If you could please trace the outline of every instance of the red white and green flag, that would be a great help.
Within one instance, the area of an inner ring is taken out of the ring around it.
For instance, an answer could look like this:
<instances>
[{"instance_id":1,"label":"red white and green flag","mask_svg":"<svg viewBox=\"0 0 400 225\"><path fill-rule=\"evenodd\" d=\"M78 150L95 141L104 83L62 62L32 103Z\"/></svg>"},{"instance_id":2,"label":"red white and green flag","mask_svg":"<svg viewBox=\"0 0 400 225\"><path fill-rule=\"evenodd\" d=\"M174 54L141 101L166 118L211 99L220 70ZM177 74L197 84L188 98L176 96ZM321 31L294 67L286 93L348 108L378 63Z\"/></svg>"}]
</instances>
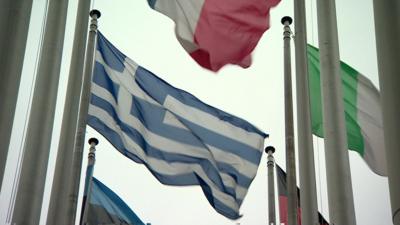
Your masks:
<instances>
[{"instance_id":1,"label":"red white and green flag","mask_svg":"<svg viewBox=\"0 0 400 225\"><path fill-rule=\"evenodd\" d=\"M378 90L369 79L344 62L340 62L341 72L341 76L343 91L343 98L345 114L345 119L347 134L348 148L359 153L374 173L383 176L387 176L386 163L386 157L384 148L382 115L380 101L380 94ZM322 100L320 84L320 69L319 50L308 44L309 77L311 109L312 125L312 133L319 137L324 137L323 129L322 106Z\"/></svg>"}]
</instances>

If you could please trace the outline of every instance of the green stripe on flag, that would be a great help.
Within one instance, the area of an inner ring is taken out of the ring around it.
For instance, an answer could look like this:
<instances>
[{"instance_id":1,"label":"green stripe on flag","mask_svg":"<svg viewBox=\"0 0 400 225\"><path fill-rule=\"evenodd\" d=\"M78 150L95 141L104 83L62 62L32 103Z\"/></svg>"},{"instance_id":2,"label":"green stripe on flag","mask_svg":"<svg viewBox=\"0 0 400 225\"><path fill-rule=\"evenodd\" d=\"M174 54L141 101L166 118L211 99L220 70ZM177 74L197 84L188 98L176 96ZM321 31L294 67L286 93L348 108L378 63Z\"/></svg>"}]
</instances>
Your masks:
<instances>
[{"instance_id":1,"label":"green stripe on flag","mask_svg":"<svg viewBox=\"0 0 400 225\"><path fill-rule=\"evenodd\" d=\"M360 127L357 121L357 88L358 80L357 80L359 73L351 67L345 63L341 61L341 77L342 81L346 128L347 129L348 149L356 151L363 156L364 154L364 142ZM320 71L319 50L309 44L307 48L309 64L309 78L311 109L312 131L315 135L323 138L323 136L322 100L320 82L321 82L320 75Z\"/></svg>"}]
</instances>

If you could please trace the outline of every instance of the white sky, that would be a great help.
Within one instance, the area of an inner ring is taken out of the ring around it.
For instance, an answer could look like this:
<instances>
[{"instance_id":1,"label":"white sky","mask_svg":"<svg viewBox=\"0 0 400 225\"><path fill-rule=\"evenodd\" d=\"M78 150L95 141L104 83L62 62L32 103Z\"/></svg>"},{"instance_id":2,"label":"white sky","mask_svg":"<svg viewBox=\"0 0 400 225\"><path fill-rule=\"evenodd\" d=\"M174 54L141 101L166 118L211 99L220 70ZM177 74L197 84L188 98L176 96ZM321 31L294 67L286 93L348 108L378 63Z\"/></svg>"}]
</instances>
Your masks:
<instances>
[{"instance_id":1,"label":"white sky","mask_svg":"<svg viewBox=\"0 0 400 225\"><path fill-rule=\"evenodd\" d=\"M285 167L284 134L283 70L283 49L281 17L288 15L293 16L293 1L284 0L271 11L271 28L266 32L253 53L253 64L248 70L235 66L226 66L216 74L203 69L190 58L175 38L173 22L166 17L150 9L145 0L95 0L94 7L103 13L99 21L99 29L121 51L140 65L150 70L176 87L183 89L193 94L205 102L249 121L271 136L264 143L276 147L275 159L279 165ZM174 187L160 184L143 165L137 164L121 155L109 143L93 130L88 127L87 136L100 138L94 175L119 195L136 213L145 222L150 222L154 225L237 225L256 225L267 224L267 187L266 156L262 158L258 173L241 208L242 218L236 221L229 220L217 213L209 204L199 187ZM336 0L337 10L341 59L349 64L368 77L378 86L372 0ZM35 60L45 4L45 0L34 0L26 57L19 98L5 180L0 198L0 224L5 223L21 140L24 133L24 124L34 72ZM355 152L350 152L351 169L357 224L366 225L391 225L391 218L387 179L372 173L361 158ZM44 204L44 209L42 215L46 214L60 128L65 95L77 5L76 1L70 1L64 52L52 146ZM320 211L329 219L324 162L323 139L314 138L315 155L317 171L318 201ZM315 1L306 0L308 25L308 42L317 46L317 23ZM87 163L85 152L83 165ZM45 224L45 219L43 215L41 224Z\"/></svg>"}]
</instances>

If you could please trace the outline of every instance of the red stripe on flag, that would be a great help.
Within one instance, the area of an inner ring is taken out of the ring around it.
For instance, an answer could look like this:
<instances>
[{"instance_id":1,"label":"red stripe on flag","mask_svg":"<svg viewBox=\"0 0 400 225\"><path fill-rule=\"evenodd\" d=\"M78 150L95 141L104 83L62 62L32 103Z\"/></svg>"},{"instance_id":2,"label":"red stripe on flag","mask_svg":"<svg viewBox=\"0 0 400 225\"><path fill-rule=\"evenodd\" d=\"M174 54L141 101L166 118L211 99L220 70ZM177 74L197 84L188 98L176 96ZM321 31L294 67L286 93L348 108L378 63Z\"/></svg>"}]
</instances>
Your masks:
<instances>
[{"instance_id":1,"label":"red stripe on flag","mask_svg":"<svg viewBox=\"0 0 400 225\"><path fill-rule=\"evenodd\" d=\"M279 196L279 209L280 223L282 223L286 225L288 224L288 202L287 204L288 198L285 196ZM297 217L298 225L301 225L301 210L302 209L298 208Z\"/></svg>"},{"instance_id":2,"label":"red stripe on flag","mask_svg":"<svg viewBox=\"0 0 400 225\"><path fill-rule=\"evenodd\" d=\"M287 208L288 210L287 200L288 200L286 196L279 196L279 210L280 222L285 224L286 225L287 225L288 221L288 215Z\"/></svg>"},{"instance_id":3,"label":"red stripe on flag","mask_svg":"<svg viewBox=\"0 0 400 225\"><path fill-rule=\"evenodd\" d=\"M270 8L278 4L281 0L205 0L196 29L194 36L194 41L198 46L199 49L190 54L200 65L214 71L218 71L223 66L227 64L236 64L247 68L251 63L250 55L264 32L269 28L269 12Z\"/></svg>"}]
</instances>

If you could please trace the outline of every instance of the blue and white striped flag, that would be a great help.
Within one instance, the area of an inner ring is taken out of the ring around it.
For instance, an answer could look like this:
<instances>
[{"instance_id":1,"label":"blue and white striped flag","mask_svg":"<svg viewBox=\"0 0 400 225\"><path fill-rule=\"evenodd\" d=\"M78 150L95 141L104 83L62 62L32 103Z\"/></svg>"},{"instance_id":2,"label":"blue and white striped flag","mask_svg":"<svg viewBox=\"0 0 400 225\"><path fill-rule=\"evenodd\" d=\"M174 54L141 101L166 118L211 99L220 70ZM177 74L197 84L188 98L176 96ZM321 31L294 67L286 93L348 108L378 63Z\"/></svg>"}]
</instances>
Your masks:
<instances>
[{"instance_id":1,"label":"blue and white striped flag","mask_svg":"<svg viewBox=\"0 0 400 225\"><path fill-rule=\"evenodd\" d=\"M210 204L220 213L228 218L235 219L239 218L239 208L256 173L262 153L264 140L267 135L246 121L210 106L202 102L192 95L182 90L176 89L147 70L139 66L119 51L99 32L96 53L96 60L93 78L88 119L88 124L99 132L105 137L123 154L136 162L144 164L161 183L171 185L200 185Z\"/></svg>"}]
</instances>

